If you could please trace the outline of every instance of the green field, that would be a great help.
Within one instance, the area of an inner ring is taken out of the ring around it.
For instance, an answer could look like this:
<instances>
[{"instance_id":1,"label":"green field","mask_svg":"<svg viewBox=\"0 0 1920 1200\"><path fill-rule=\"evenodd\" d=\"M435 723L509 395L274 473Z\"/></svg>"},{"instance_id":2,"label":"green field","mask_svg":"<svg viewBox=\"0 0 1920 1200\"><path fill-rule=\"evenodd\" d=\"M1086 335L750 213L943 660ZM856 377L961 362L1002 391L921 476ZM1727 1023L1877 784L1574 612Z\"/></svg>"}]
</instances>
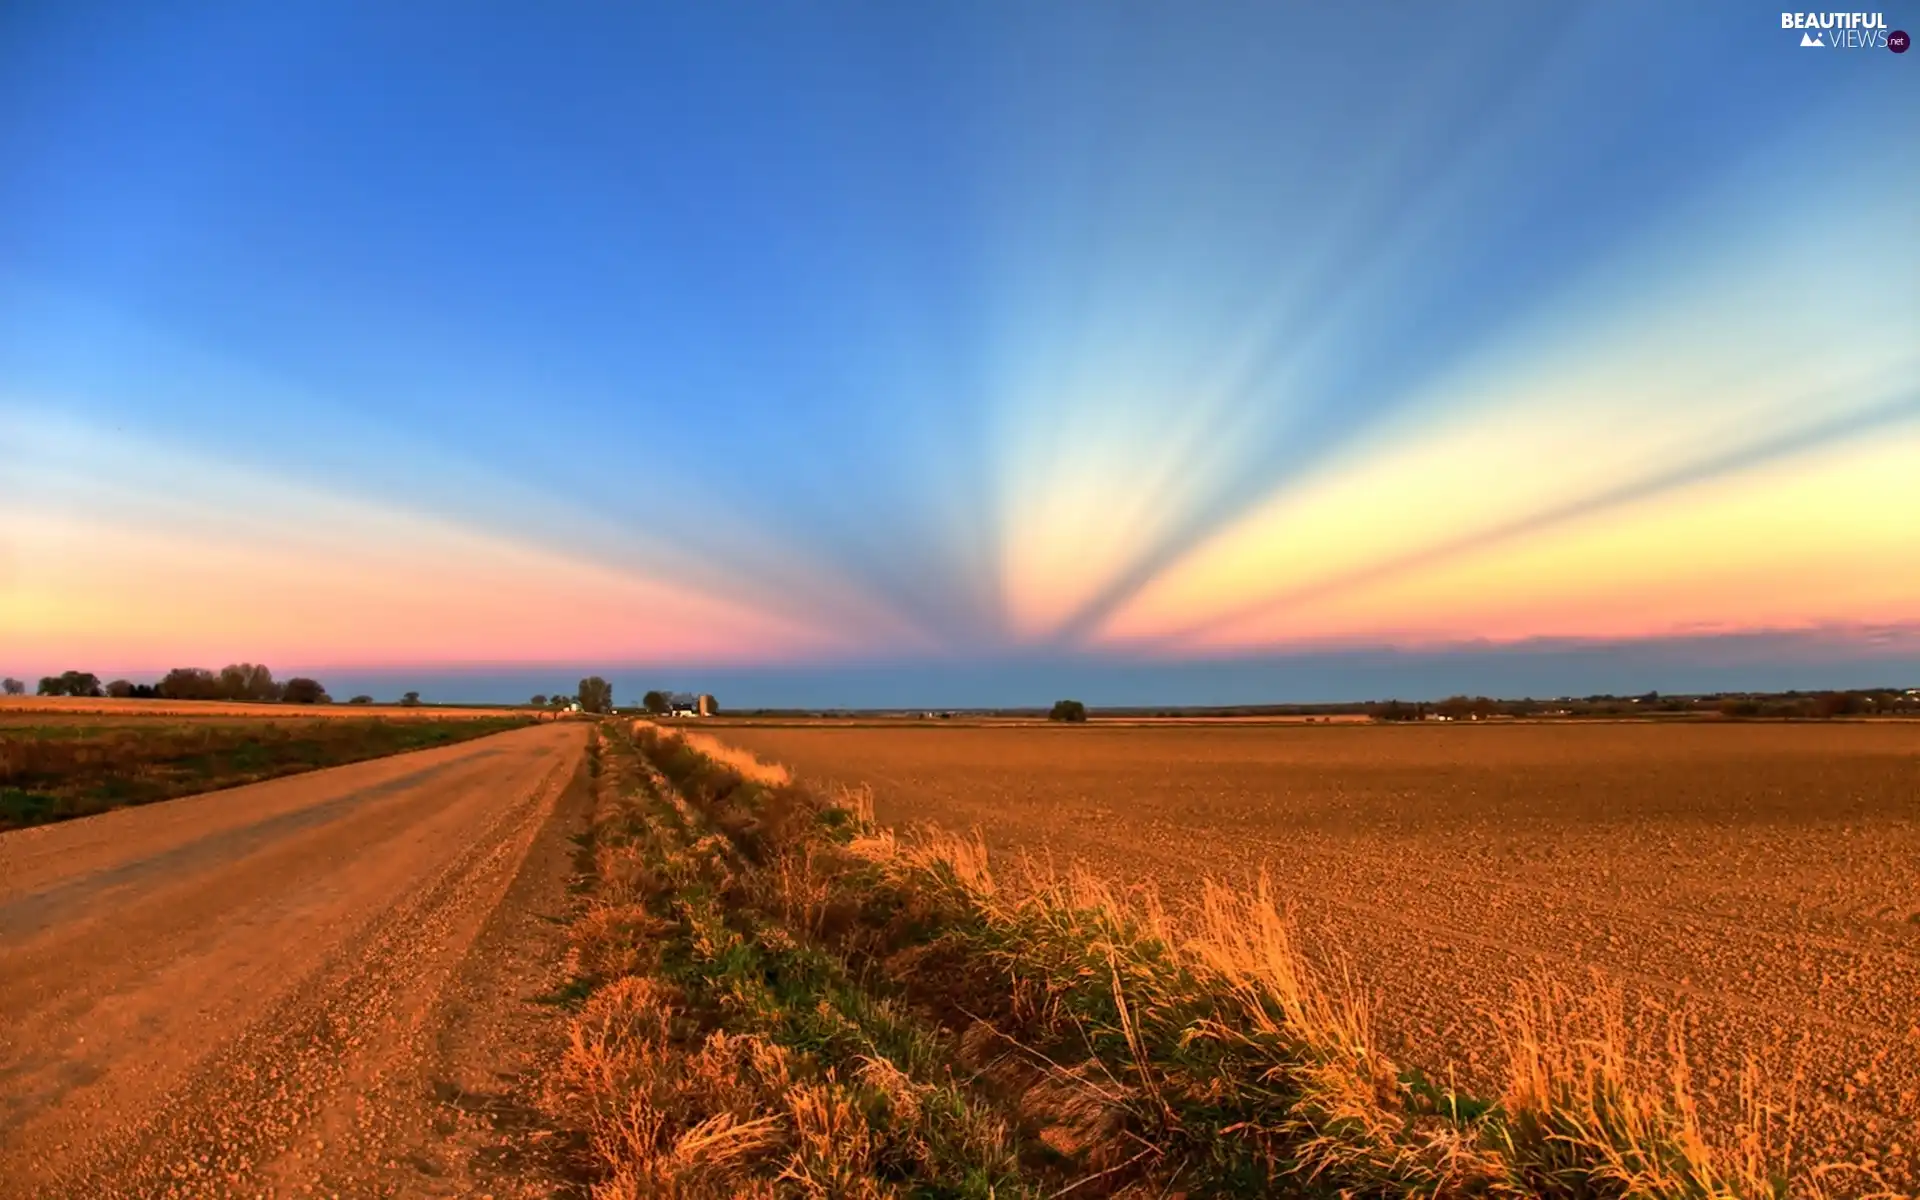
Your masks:
<instances>
[{"instance_id":1,"label":"green field","mask_svg":"<svg viewBox=\"0 0 1920 1200\"><path fill-rule=\"evenodd\" d=\"M524 725L526 718L368 719L252 720L59 720L0 724L0 830L48 823L393 754L447 745Z\"/></svg>"}]
</instances>

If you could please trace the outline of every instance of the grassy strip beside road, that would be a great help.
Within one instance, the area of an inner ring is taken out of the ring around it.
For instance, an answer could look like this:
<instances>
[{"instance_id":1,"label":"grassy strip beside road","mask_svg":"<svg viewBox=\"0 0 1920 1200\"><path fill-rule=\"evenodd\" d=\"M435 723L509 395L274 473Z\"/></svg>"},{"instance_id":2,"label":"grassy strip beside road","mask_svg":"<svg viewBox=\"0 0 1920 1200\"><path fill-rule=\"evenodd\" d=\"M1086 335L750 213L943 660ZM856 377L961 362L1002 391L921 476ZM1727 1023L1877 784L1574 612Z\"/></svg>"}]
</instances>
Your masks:
<instances>
[{"instance_id":1,"label":"grassy strip beside road","mask_svg":"<svg viewBox=\"0 0 1920 1200\"><path fill-rule=\"evenodd\" d=\"M601 1200L647 1196L1332 1196L1732 1198L1824 1194L1815 1174L1789 1171L1766 1147L1779 1111L1756 1078L1752 1114L1736 1145L1712 1147L1695 1124L1682 1071L1658 1089L1621 1053L1607 1007L1549 993L1525 997L1508 1017L1509 1083L1499 1097L1469 1097L1397 1068L1370 1044L1364 1008L1298 949L1271 898L1211 887L1182 922L1087 877L1041 875L1013 889L994 880L978 843L932 832L903 839L875 826L860 804L716 761L681 739L604 725L595 897L575 928L576 1028L551 1090L555 1110L589 1135Z\"/></svg>"},{"instance_id":2,"label":"grassy strip beside road","mask_svg":"<svg viewBox=\"0 0 1920 1200\"><path fill-rule=\"evenodd\" d=\"M772 803L739 809L696 787L684 792L658 768L710 762L687 749L684 761L661 751L675 745L603 725L600 804L594 831L595 897L574 930L575 994L584 997L569 1052L554 1074L551 1101L563 1120L589 1134L598 1198L678 1197L873 1196L1038 1197L1047 1169L1023 1163L1014 1118L1001 1099L969 1077L954 1039L912 1011L901 994L856 975L852 961L811 935L819 915L809 849L844 846L858 822L840 810Z\"/></svg>"},{"instance_id":3,"label":"grassy strip beside road","mask_svg":"<svg viewBox=\"0 0 1920 1200\"><path fill-rule=\"evenodd\" d=\"M115 724L90 722L0 726L0 830L42 824L378 757L460 742L529 723L519 716L464 719L339 719Z\"/></svg>"}]
</instances>

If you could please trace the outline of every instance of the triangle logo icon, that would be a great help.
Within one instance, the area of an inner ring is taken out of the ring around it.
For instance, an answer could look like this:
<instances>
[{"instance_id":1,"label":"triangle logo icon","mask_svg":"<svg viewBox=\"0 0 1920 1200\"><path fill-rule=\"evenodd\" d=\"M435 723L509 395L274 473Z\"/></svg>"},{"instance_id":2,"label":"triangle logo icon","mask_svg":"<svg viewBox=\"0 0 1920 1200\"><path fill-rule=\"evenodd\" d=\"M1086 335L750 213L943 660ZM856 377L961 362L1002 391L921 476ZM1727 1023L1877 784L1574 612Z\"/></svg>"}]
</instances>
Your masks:
<instances>
[{"instance_id":1,"label":"triangle logo icon","mask_svg":"<svg viewBox=\"0 0 1920 1200\"><path fill-rule=\"evenodd\" d=\"M1803 34L1800 46L1805 47L1825 47L1821 37L1822 36L1809 32Z\"/></svg>"}]
</instances>

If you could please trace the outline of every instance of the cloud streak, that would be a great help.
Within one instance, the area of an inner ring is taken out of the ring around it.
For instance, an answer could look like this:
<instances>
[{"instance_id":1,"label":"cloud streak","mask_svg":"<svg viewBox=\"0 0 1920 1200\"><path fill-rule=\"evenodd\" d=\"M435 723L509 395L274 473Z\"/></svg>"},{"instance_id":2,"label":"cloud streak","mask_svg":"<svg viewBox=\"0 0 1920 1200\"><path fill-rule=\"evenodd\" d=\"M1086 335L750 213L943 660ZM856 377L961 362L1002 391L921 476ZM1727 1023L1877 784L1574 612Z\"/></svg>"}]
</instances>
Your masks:
<instances>
[{"instance_id":1,"label":"cloud streak","mask_svg":"<svg viewBox=\"0 0 1920 1200\"><path fill-rule=\"evenodd\" d=\"M652 576L434 516L313 488L267 472L202 459L177 447L138 442L15 414L0 423L1 442L19 463L16 496L33 496L34 505L0 508L0 531L9 550L0 611L12 652L40 662L102 659L146 669L239 656L311 665L395 662L434 664L569 661L769 661L848 650L846 636L693 587L664 574Z\"/></svg>"}]
</instances>

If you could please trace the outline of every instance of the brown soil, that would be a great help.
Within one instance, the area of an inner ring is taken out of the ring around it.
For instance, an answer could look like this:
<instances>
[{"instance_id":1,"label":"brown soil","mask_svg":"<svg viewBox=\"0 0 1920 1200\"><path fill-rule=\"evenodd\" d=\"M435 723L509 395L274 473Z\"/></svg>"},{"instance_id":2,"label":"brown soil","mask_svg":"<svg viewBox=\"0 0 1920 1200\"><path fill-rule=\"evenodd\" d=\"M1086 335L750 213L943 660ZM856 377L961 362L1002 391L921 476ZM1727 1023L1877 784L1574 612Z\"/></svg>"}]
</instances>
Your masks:
<instances>
[{"instance_id":1,"label":"brown soil","mask_svg":"<svg viewBox=\"0 0 1920 1200\"><path fill-rule=\"evenodd\" d=\"M559 1010L534 1002L560 981L572 850L567 835L585 828L587 797L579 769L589 728L564 722L0 837L0 1196L549 1195L564 1189L561 1138L541 1125L530 1103L530 1072L549 1056L562 1027Z\"/></svg>"},{"instance_id":2,"label":"brown soil","mask_svg":"<svg viewBox=\"0 0 1920 1200\"><path fill-rule=\"evenodd\" d=\"M1543 975L1587 991L1595 972L1625 990L1634 1034L1652 1057L1680 1021L1708 1127L1729 1136L1739 1071L1751 1057L1782 1081L1803 1070L1797 1093L1806 1109L1795 1142L1809 1156L1870 1159L1891 1183L1913 1187L1920 1162L1920 722L1820 724L1603 724L1452 726L1178 726L1115 728L724 728L725 739L818 780L872 785L881 820L980 828L997 851L1049 850L1057 863L1078 858L1117 878L1152 881L1174 905L1202 875L1248 880L1266 870L1315 942L1345 954L1372 997L1379 1040L1401 1061L1444 1071L1481 1090L1496 1087L1504 1061L1493 1017L1510 1005L1516 983Z\"/></svg>"}]
</instances>

